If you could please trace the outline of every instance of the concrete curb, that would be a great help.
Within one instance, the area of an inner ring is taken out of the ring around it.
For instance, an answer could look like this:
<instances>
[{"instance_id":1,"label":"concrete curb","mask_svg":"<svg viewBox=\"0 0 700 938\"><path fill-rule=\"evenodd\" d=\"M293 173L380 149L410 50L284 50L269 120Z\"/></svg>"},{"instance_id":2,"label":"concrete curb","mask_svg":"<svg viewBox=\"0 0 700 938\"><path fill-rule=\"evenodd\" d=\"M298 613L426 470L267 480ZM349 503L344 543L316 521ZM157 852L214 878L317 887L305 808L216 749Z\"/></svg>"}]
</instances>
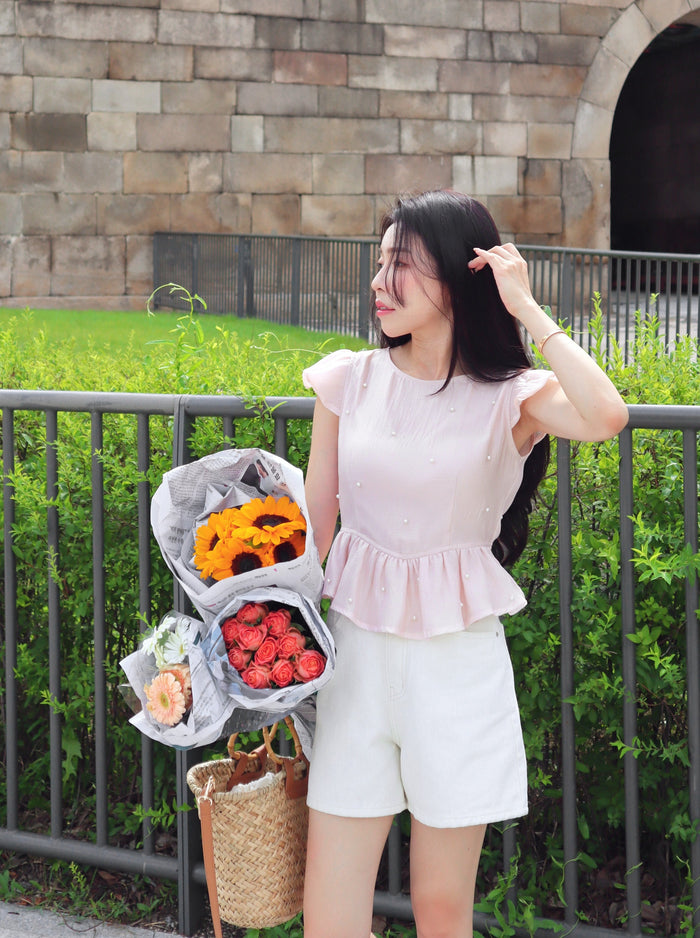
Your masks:
<instances>
[{"instance_id":1,"label":"concrete curb","mask_svg":"<svg viewBox=\"0 0 700 938\"><path fill-rule=\"evenodd\" d=\"M175 932L156 929L105 923L93 919L81 918L61 913L9 903L0 902L0 938L163 938L167 935L176 936Z\"/></svg>"}]
</instances>

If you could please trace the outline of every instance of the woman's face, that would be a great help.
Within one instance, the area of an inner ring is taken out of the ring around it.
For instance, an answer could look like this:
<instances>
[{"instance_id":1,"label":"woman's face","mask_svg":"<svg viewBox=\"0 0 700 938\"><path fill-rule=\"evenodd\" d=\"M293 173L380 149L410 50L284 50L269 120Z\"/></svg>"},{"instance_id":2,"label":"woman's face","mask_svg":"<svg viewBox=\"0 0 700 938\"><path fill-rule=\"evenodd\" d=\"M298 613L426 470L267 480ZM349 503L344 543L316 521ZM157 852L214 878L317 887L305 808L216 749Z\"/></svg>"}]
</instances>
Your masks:
<instances>
[{"instance_id":1,"label":"woman's face","mask_svg":"<svg viewBox=\"0 0 700 938\"><path fill-rule=\"evenodd\" d=\"M442 332L451 321L451 312L445 291L441 282L433 272L434 262L420 241L413 241L410 252L404 249L399 255L395 249L396 227L393 223L387 230L381 242L377 271L371 285L375 295L375 311L385 335L392 338L411 333L414 338L420 333Z\"/></svg>"}]
</instances>

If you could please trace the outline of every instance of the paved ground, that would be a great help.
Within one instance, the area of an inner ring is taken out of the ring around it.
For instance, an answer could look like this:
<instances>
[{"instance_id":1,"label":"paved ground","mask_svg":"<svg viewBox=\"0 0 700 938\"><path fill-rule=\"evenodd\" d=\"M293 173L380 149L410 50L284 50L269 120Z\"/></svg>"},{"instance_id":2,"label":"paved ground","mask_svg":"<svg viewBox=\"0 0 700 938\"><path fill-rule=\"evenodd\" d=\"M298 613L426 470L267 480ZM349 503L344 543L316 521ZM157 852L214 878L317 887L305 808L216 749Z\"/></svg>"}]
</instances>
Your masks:
<instances>
[{"instance_id":1,"label":"paved ground","mask_svg":"<svg viewBox=\"0 0 700 938\"><path fill-rule=\"evenodd\" d=\"M168 933L154 929L102 923L94 920L82 919L58 913L0 902L0 938L167 938Z\"/></svg>"}]
</instances>

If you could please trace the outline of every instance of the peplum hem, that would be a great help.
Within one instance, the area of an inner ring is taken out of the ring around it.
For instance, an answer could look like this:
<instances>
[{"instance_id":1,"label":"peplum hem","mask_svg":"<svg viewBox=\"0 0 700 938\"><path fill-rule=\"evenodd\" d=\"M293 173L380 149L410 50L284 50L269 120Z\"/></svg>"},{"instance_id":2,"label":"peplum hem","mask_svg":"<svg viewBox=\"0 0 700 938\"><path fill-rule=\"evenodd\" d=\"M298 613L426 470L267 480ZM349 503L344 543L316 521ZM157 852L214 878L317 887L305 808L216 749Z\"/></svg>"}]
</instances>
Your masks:
<instances>
[{"instance_id":1,"label":"peplum hem","mask_svg":"<svg viewBox=\"0 0 700 938\"><path fill-rule=\"evenodd\" d=\"M516 582L492 554L490 545L461 545L413 556L395 555L379 548L357 532L343 528L335 538L327 563L323 595L332 600L332 607L366 630L398 634L405 638L422 639L468 629L470 625L489 615L514 614L526 605L525 596Z\"/></svg>"}]
</instances>

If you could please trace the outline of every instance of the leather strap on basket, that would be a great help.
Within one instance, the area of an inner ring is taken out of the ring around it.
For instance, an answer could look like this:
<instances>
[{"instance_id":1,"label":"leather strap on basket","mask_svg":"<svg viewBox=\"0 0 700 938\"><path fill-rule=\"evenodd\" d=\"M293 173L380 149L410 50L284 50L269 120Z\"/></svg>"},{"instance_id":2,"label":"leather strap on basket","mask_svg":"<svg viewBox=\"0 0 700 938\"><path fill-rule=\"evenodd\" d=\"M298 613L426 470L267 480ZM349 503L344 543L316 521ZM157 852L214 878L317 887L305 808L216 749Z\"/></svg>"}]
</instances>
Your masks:
<instances>
[{"instance_id":1,"label":"leather strap on basket","mask_svg":"<svg viewBox=\"0 0 700 938\"><path fill-rule=\"evenodd\" d=\"M279 724L274 724L272 728L263 727L263 735L268 757L279 766L283 766L286 774L285 790L289 799L295 799L306 796L308 785L308 775L309 763L303 752L299 737L291 717L287 716L284 720L293 740L295 748L295 758L282 757L275 753L271 745Z\"/></svg>"},{"instance_id":2,"label":"leather strap on basket","mask_svg":"<svg viewBox=\"0 0 700 938\"><path fill-rule=\"evenodd\" d=\"M197 799L200 819L204 866L215 938L223 938L222 928L216 883L212 821L212 815L213 801L210 795L214 785L214 779L210 776L205 791Z\"/></svg>"}]
</instances>

